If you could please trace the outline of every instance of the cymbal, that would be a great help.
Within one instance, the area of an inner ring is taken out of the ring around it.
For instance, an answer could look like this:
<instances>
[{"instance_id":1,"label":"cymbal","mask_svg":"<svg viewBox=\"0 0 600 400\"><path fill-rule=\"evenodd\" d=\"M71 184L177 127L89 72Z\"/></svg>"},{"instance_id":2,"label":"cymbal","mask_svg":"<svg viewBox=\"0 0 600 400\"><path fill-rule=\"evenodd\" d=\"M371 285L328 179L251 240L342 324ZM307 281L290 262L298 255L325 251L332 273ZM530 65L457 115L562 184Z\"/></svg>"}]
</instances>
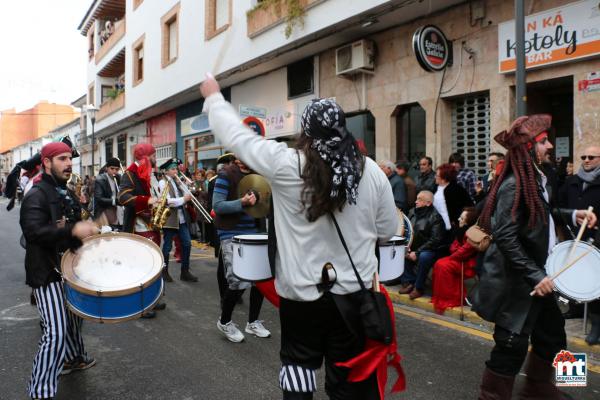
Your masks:
<instances>
[{"instance_id":1,"label":"cymbal","mask_svg":"<svg viewBox=\"0 0 600 400\"><path fill-rule=\"evenodd\" d=\"M269 212L271 199L271 188L267 180L263 177L257 174L249 174L240 180L238 187L238 198L241 198L249 192L253 192L257 199L257 201L254 206L244 207L244 212L255 218L262 218L267 216Z\"/></svg>"}]
</instances>

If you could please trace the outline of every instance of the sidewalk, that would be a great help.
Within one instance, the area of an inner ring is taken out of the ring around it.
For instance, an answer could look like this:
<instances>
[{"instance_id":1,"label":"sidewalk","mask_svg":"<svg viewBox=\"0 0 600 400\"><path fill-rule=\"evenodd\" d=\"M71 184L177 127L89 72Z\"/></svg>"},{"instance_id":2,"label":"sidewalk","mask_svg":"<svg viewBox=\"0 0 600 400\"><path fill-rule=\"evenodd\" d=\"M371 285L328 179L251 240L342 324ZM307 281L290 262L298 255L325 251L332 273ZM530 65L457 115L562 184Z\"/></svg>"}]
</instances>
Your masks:
<instances>
[{"instance_id":1,"label":"sidewalk","mask_svg":"<svg viewBox=\"0 0 600 400\"><path fill-rule=\"evenodd\" d=\"M464 305L464 317L462 322L460 318L460 307L451 308L446 310L442 317L435 312L428 296L424 296L411 301L408 295L402 295L398 293L399 286L388 286L387 289L391 299L396 304L415 309L427 313L428 317L450 320L457 324L470 327L491 335L493 331L493 324L484 320L471 310L469 306ZM587 353L590 365L588 369L600 374L600 345L589 346L584 340L583 323L583 319L571 319L566 321L566 329L568 345L568 349L572 351Z\"/></svg>"}]
</instances>

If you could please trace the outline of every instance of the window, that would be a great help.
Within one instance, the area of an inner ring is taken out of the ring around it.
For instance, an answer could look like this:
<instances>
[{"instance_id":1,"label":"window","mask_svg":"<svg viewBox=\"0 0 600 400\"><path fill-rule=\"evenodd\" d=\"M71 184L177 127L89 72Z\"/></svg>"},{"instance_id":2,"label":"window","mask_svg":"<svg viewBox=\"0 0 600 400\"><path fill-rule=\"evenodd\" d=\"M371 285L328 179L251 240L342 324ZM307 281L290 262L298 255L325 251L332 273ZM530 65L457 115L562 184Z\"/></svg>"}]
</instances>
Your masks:
<instances>
[{"instance_id":1,"label":"window","mask_svg":"<svg viewBox=\"0 0 600 400\"><path fill-rule=\"evenodd\" d=\"M207 0L205 3L205 39L208 40L226 30L231 23L232 4L232 0Z\"/></svg>"},{"instance_id":2,"label":"window","mask_svg":"<svg viewBox=\"0 0 600 400\"><path fill-rule=\"evenodd\" d=\"M347 128L353 135L362 148L363 144L368 156L375 159L375 117L368 111L362 113L346 116L346 124Z\"/></svg>"},{"instance_id":3,"label":"window","mask_svg":"<svg viewBox=\"0 0 600 400\"><path fill-rule=\"evenodd\" d=\"M179 14L180 4L178 3L166 14L161 19L162 40L161 61L162 69L174 62L178 56L179 35L178 37Z\"/></svg>"},{"instance_id":4,"label":"window","mask_svg":"<svg viewBox=\"0 0 600 400\"><path fill-rule=\"evenodd\" d=\"M143 35L132 45L133 51L133 58L132 62L133 66L133 86L135 86L142 82L144 77L144 41L145 35Z\"/></svg>"},{"instance_id":5,"label":"window","mask_svg":"<svg viewBox=\"0 0 600 400\"><path fill-rule=\"evenodd\" d=\"M93 81L88 88L88 104L94 105L96 104L95 99L95 92L94 88L95 84Z\"/></svg>"},{"instance_id":6,"label":"window","mask_svg":"<svg viewBox=\"0 0 600 400\"><path fill-rule=\"evenodd\" d=\"M101 85L101 104L103 104L112 97L110 95L111 93L109 92L113 91L113 86L107 85Z\"/></svg>"},{"instance_id":7,"label":"window","mask_svg":"<svg viewBox=\"0 0 600 400\"><path fill-rule=\"evenodd\" d=\"M109 138L105 140L105 158L107 161L112 158L113 158L113 138Z\"/></svg>"},{"instance_id":8,"label":"window","mask_svg":"<svg viewBox=\"0 0 600 400\"><path fill-rule=\"evenodd\" d=\"M314 92L314 66L313 57L308 58L289 65L288 64L287 71L288 99L311 94Z\"/></svg>"},{"instance_id":9,"label":"window","mask_svg":"<svg viewBox=\"0 0 600 400\"><path fill-rule=\"evenodd\" d=\"M144 0L133 0L133 10L138 9L136 8L140 6L143 1Z\"/></svg>"},{"instance_id":10,"label":"window","mask_svg":"<svg viewBox=\"0 0 600 400\"><path fill-rule=\"evenodd\" d=\"M487 162L490 143L490 100L488 92L479 95L460 98L453 102L452 115L452 152L457 152L462 153L465 159L465 167L474 171L477 176L484 176L487 172Z\"/></svg>"},{"instance_id":11,"label":"window","mask_svg":"<svg viewBox=\"0 0 600 400\"><path fill-rule=\"evenodd\" d=\"M117 157L118 157L120 161L122 166L125 166L127 161L127 134L122 134L117 137Z\"/></svg>"},{"instance_id":12,"label":"window","mask_svg":"<svg viewBox=\"0 0 600 400\"><path fill-rule=\"evenodd\" d=\"M89 60L91 60L94 56L95 52L94 39L94 31L95 30L91 29L90 30L88 33L88 52Z\"/></svg>"},{"instance_id":13,"label":"window","mask_svg":"<svg viewBox=\"0 0 600 400\"><path fill-rule=\"evenodd\" d=\"M416 165L420 159L426 155L426 112L418 103L398 107L396 114L396 154L397 160L408 162Z\"/></svg>"}]
</instances>

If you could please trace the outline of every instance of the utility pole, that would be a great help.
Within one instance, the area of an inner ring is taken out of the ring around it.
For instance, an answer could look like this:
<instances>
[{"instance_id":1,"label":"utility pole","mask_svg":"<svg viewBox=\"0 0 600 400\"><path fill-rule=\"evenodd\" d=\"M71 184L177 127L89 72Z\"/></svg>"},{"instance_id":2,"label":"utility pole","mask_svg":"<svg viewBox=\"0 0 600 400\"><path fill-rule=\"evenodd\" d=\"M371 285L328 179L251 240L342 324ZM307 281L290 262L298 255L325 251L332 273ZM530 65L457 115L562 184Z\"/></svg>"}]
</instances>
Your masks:
<instances>
[{"instance_id":1,"label":"utility pole","mask_svg":"<svg viewBox=\"0 0 600 400\"><path fill-rule=\"evenodd\" d=\"M525 25L524 4L524 0L515 0L515 21L516 55L516 117L522 116L527 114L527 99L526 76L525 51L524 49L525 39Z\"/></svg>"}]
</instances>

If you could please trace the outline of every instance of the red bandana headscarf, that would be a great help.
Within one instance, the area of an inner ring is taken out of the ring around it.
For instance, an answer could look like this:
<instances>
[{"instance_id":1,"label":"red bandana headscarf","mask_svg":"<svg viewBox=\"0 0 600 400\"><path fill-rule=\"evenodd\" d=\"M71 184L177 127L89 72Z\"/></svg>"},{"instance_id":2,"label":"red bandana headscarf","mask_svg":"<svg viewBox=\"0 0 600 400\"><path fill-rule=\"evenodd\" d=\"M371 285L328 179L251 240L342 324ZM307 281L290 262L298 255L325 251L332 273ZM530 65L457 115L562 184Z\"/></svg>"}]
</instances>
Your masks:
<instances>
[{"instance_id":1,"label":"red bandana headscarf","mask_svg":"<svg viewBox=\"0 0 600 400\"><path fill-rule=\"evenodd\" d=\"M139 164L138 169L138 175L149 190L150 184L150 179L153 167L149 159L150 156L156 153L154 146L148 143L140 143L134 146L133 152L134 158Z\"/></svg>"}]
</instances>

